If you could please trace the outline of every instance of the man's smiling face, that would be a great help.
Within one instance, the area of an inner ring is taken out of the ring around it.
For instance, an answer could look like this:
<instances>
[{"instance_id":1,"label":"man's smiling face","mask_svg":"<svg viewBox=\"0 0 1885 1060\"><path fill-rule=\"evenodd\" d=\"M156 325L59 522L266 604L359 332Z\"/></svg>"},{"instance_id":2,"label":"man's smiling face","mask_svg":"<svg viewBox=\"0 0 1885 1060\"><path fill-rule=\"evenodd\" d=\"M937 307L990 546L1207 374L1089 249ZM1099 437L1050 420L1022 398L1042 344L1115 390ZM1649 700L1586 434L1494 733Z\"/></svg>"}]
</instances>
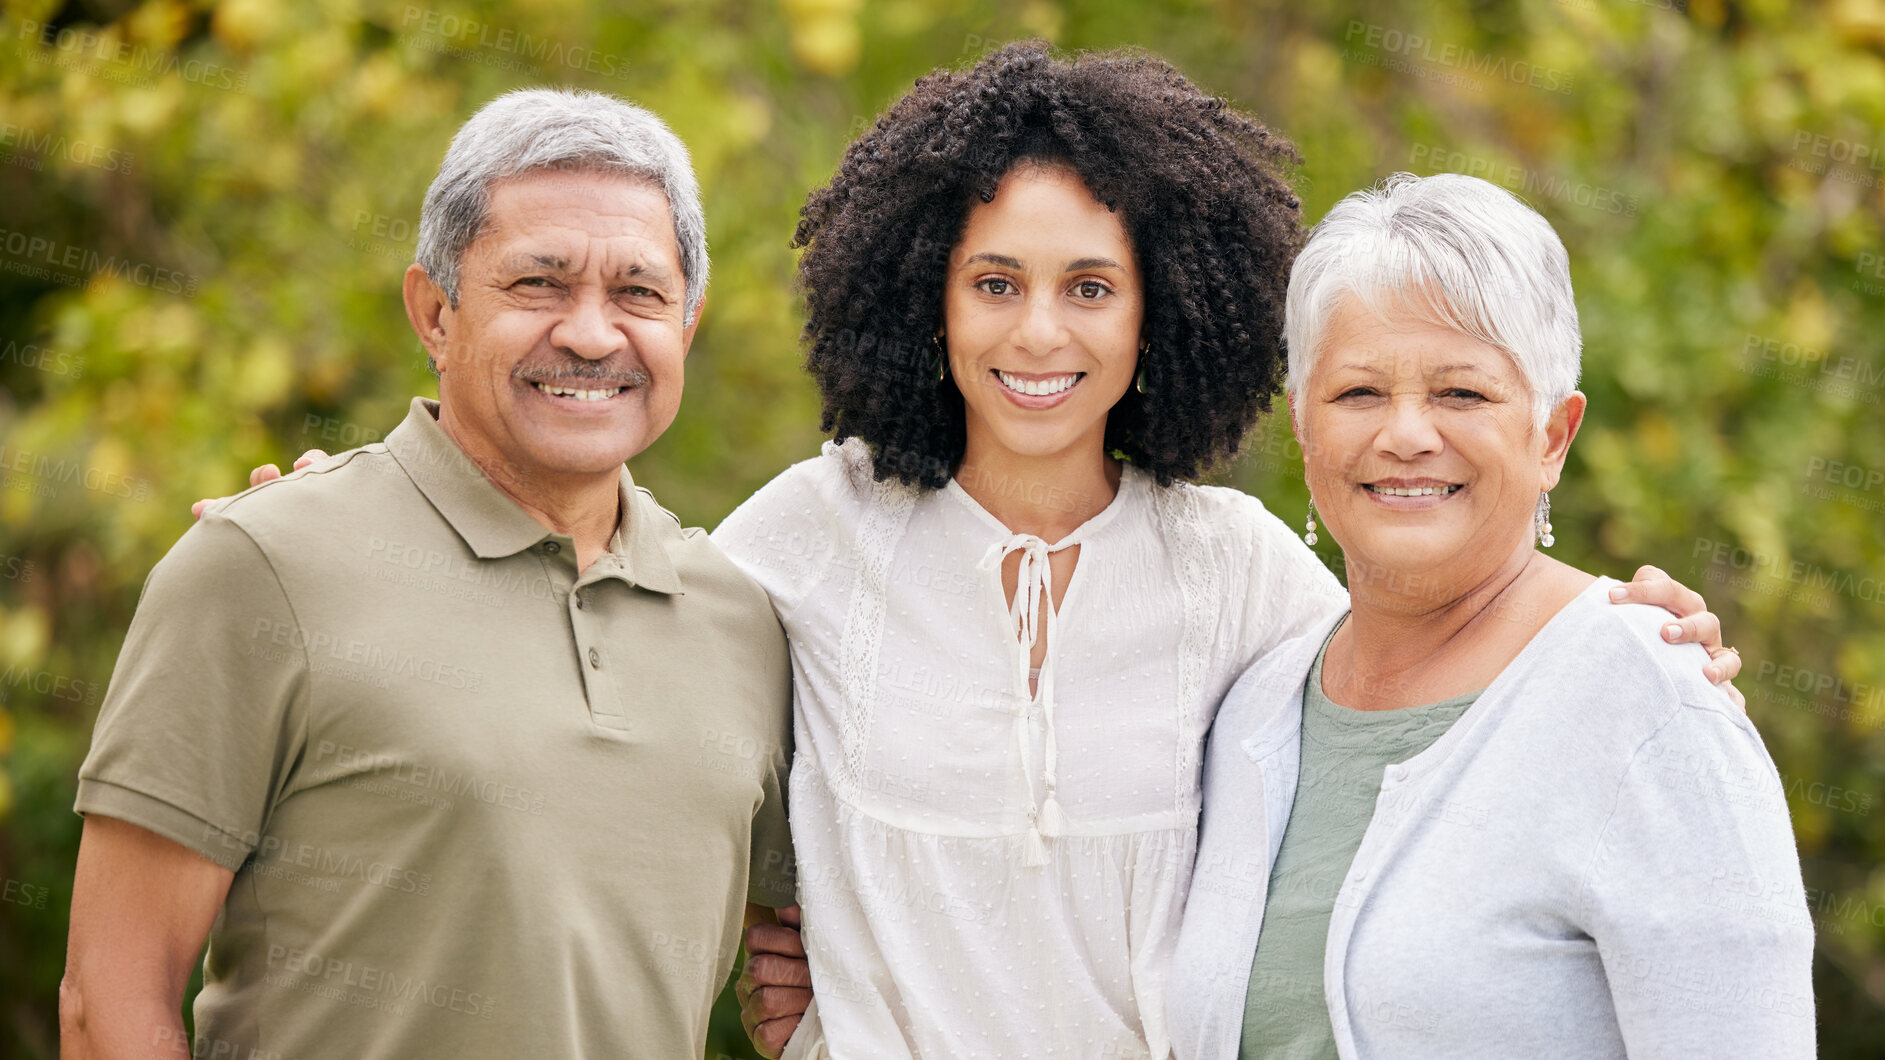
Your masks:
<instances>
[{"instance_id":1,"label":"man's smiling face","mask_svg":"<svg viewBox=\"0 0 1885 1060\"><path fill-rule=\"evenodd\" d=\"M659 187L618 175L587 171L545 171L525 175L492 186L485 226L462 257L458 306L440 308L434 335L421 334L440 369L441 423L474 459L546 485L561 478L611 472L653 442L673 421L682 395L685 355L695 328L686 321L685 286L669 203Z\"/></svg>"}]
</instances>

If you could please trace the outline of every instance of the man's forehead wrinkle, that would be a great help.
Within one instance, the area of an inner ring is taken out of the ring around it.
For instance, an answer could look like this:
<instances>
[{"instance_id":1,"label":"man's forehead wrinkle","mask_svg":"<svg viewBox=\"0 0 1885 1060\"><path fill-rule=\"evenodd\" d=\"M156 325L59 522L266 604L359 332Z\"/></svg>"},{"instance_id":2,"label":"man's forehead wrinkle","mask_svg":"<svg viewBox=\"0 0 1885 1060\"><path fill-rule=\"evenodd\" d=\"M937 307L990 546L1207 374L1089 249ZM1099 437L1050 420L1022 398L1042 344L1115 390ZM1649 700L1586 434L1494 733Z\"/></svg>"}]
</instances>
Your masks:
<instances>
[{"instance_id":1,"label":"man's forehead wrinkle","mask_svg":"<svg viewBox=\"0 0 1885 1060\"><path fill-rule=\"evenodd\" d=\"M493 265L500 271L513 273L539 269L566 277L595 270L608 281L630 280L679 287L685 274L666 209L652 211L633 204L550 202L538 200L512 204L510 209L493 210L480 241L489 240Z\"/></svg>"}]
</instances>

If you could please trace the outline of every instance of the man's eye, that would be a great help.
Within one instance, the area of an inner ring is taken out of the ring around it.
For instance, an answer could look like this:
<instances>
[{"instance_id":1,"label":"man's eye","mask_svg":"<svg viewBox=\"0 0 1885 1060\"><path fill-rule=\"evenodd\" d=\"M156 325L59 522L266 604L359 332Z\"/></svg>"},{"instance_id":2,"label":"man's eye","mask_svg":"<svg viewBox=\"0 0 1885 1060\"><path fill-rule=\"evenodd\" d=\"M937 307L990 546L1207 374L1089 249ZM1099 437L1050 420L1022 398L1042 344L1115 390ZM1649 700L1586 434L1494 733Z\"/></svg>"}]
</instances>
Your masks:
<instances>
[{"instance_id":1,"label":"man's eye","mask_svg":"<svg viewBox=\"0 0 1885 1060\"><path fill-rule=\"evenodd\" d=\"M538 277L534 276L522 278L516 282L515 286L540 287L549 287L553 285L552 281L545 277Z\"/></svg>"}]
</instances>

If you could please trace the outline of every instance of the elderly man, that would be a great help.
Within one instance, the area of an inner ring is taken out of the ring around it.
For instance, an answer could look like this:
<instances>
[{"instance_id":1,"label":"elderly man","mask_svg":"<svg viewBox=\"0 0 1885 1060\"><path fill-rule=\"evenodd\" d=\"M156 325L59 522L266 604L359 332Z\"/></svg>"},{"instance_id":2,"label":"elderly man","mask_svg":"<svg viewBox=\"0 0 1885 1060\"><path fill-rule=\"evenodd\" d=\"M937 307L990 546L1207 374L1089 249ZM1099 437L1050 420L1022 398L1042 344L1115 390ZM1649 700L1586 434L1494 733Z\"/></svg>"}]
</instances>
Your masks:
<instances>
[{"instance_id":1,"label":"elderly man","mask_svg":"<svg viewBox=\"0 0 1885 1060\"><path fill-rule=\"evenodd\" d=\"M673 421L709 269L697 187L683 145L652 114L602 95L536 89L500 97L460 129L423 204L418 259L403 283L408 317L439 374L439 402L420 399L387 439L212 506L150 575L79 780L78 810L85 815L61 1008L66 1057L192 1053L178 1017L193 961L208 938L195 1056L348 1057L701 1056L713 997L733 966L745 902L777 908L793 900L780 782L791 682L783 637L763 591L635 485L624 466Z\"/></svg>"}]
</instances>

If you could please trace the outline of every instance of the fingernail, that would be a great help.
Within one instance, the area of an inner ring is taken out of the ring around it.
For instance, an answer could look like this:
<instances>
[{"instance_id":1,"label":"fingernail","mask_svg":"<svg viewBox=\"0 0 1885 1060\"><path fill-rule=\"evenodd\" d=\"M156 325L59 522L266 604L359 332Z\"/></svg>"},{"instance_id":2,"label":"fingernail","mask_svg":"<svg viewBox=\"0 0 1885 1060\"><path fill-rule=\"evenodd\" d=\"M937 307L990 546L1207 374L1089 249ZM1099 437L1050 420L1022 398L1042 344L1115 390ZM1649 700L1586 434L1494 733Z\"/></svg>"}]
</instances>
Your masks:
<instances>
[{"instance_id":1,"label":"fingernail","mask_svg":"<svg viewBox=\"0 0 1885 1060\"><path fill-rule=\"evenodd\" d=\"M1663 634L1666 640L1673 641L1677 640L1681 636L1682 628L1677 624L1672 623L1667 625L1663 629Z\"/></svg>"},{"instance_id":2,"label":"fingernail","mask_svg":"<svg viewBox=\"0 0 1885 1060\"><path fill-rule=\"evenodd\" d=\"M1621 601L1627 598L1628 594L1628 589L1624 586L1619 585L1611 588L1609 591L1609 599L1614 602Z\"/></svg>"}]
</instances>

